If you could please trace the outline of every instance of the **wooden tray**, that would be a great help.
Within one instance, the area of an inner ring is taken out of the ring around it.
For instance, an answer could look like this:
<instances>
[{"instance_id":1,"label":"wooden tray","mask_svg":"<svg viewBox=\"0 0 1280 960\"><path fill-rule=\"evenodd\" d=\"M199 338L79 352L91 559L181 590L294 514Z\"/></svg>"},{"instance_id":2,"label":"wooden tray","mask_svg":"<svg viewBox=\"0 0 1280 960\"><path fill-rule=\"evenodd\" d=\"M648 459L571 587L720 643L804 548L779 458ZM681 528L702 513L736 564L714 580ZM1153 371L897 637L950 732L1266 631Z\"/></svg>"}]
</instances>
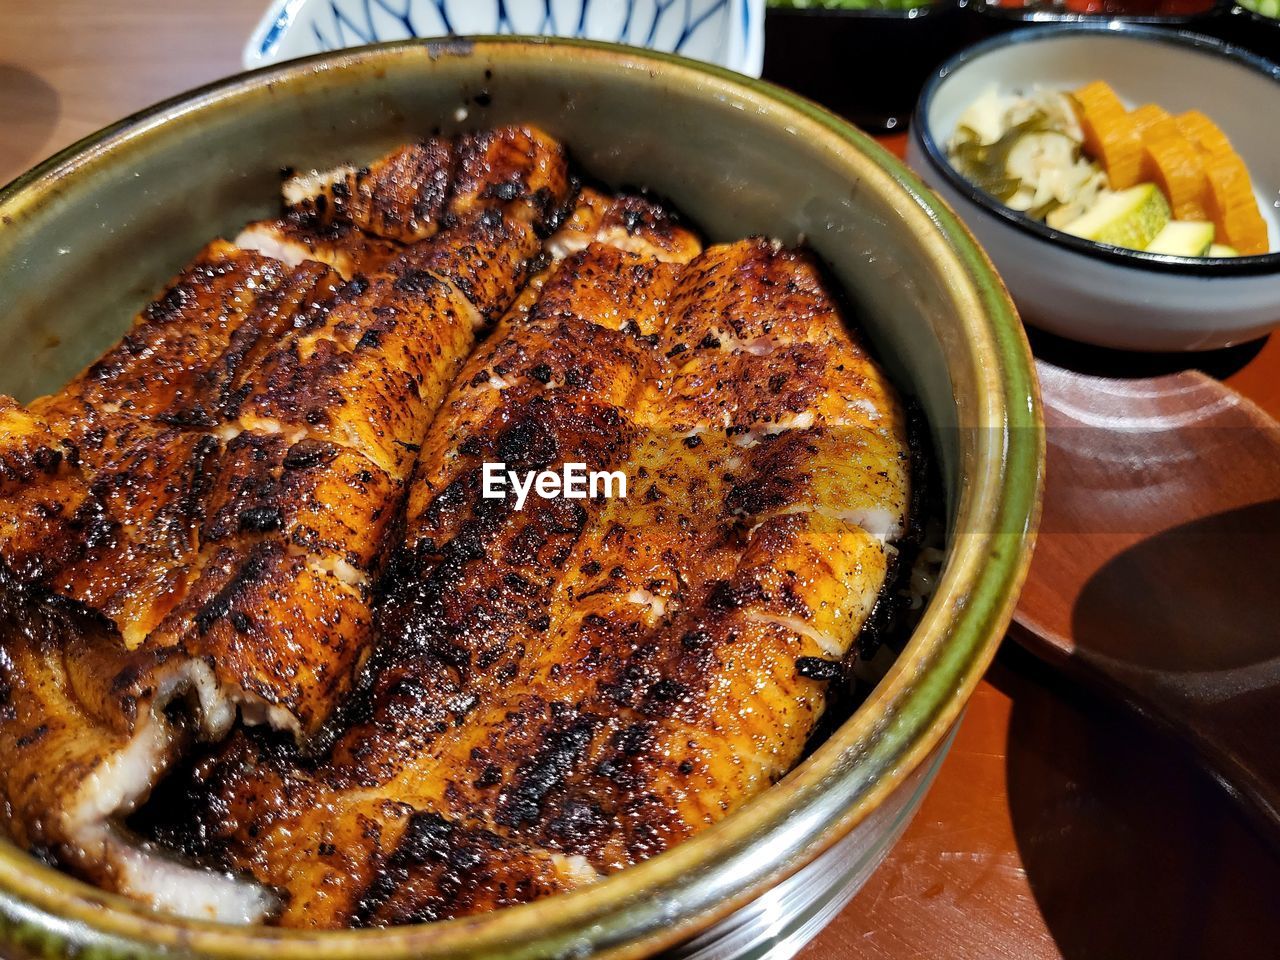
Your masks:
<instances>
[{"instance_id":1,"label":"wooden tray","mask_svg":"<svg viewBox=\"0 0 1280 960\"><path fill-rule=\"evenodd\" d=\"M1081 370L1076 350L1036 337L1048 437L1047 485L1041 538L1011 633L1032 651L1115 694L1191 743L1218 778L1245 801L1280 841L1280 471L1280 425L1256 405L1201 371L1148 369L1135 374Z\"/></svg>"}]
</instances>

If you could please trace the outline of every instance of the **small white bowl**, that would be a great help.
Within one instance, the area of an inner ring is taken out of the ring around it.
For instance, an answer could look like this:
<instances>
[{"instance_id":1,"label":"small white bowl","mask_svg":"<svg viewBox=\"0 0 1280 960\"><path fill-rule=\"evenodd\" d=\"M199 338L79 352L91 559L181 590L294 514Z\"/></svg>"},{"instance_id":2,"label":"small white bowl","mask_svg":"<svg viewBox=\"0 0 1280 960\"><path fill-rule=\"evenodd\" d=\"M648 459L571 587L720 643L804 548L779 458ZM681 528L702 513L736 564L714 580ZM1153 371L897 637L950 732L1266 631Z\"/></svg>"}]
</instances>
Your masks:
<instances>
[{"instance_id":1,"label":"small white bowl","mask_svg":"<svg viewBox=\"0 0 1280 960\"><path fill-rule=\"evenodd\" d=\"M1244 51L1198 35L1107 22L1042 26L1011 32L972 47L946 63L923 89L913 121L907 151L908 163L954 208L990 254L1027 322L1065 337L1113 348L1160 351L1201 350L1224 347L1257 338L1280 325L1280 187L1280 68ZM991 83L1008 92L1034 88L1073 89L1098 78L1107 81L1130 106L1153 101L1173 113L1199 108L1221 126L1248 166L1270 235L1270 254L1218 259L1163 256L1101 244L1064 234L1007 207L966 180L948 162L944 148L965 108Z\"/></svg>"},{"instance_id":2,"label":"small white bowl","mask_svg":"<svg viewBox=\"0 0 1280 960\"><path fill-rule=\"evenodd\" d=\"M245 70L321 52L384 41L423 37L513 34L556 36L621 43L674 53L722 66L758 78L763 65L764 0L520 0L274 0L248 40L242 59Z\"/></svg>"}]
</instances>

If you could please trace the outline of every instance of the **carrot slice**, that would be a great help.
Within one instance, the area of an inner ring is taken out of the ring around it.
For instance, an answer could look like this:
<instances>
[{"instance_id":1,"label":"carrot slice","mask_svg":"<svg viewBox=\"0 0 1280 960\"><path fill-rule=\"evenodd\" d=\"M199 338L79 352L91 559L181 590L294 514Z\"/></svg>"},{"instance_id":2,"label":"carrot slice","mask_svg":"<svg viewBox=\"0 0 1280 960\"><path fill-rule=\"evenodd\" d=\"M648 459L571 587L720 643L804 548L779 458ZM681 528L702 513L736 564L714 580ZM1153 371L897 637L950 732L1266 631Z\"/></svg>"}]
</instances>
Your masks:
<instances>
[{"instance_id":1,"label":"carrot slice","mask_svg":"<svg viewBox=\"0 0 1280 960\"><path fill-rule=\"evenodd\" d=\"M1142 180L1160 180L1160 172L1148 149L1154 143L1166 140L1185 140L1175 119L1163 109L1153 104L1148 104L1133 111L1134 121L1142 132L1143 155L1142 160ZM1199 149L1195 154L1199 157Z\"/></svg>"},{"instance_id":2,"label":"carrot slice","mask_svg":"<svg viewBox=\"0 0 1280 960\"><path fill-rule=\"evenodd\" d=\"M1211 155L1234 153L1234 148L1225 134L1212 120L1200 111L1192 110L1179 115L1175 119L1180 132L1189 140Z\"/></svg>"},{"instance_id":3,"label":"carrot slice","mask_svg":"<svg viewBox=\"0 0 1280 960\"><path fill-rule=\"evenodd\" d=\"M1181 137L1185 138L1184 134L1175 117L1167 115L1153 120L1147 124L1143 131L1144 142L1149 143L1166 138Z\"/></svg>"},{"instance_id":4,"label":"carrot slice","mask_svg":"<svg viewBox=\"0 0 1280 960\"><path fill-rule=\"evenodd\" d=\"M1132 111L1131 115L1139 134L1146 141L1149 130L1158 123L1167 122L1172 122L1171 115L1157 104L1146 104Z\"/></svg>"},{"instance_id":5,"label":"carrot slice","mask_svg":"<svg viewBox=\"0 0 1280 960\"><path fill-rule=\"evenodd\" d=\"M1102 81L1095 81L1075 91L1073 95L1077 106L1084 139L1085 151L1099 160L1106 172L1111 187L1116 190L1126 189L1140 182L1143 160L1142 140L1136 123L1110 86Z\"/></svg>"},{"instance_id":6,"label":"carrot slice","mask_svg":"<svg viewBox=\"0 0 1280 960\"><path fill-rule=\"evenodd\" d=\"M1181 220L1208 220L1206 208L1208 185L1201 156L1191 142L1178 134L1147 142L1145 149L1145 169L1149 177L1158 185L1169 201L1175 218Z\"/></svg>"},{"instance_id":7,"label":"carrot slice","mask_svg":"<svg viewBox=\"0 0 1280 960\"><path fill-rule=\"evenodd\" d=\"M1267 253L1269 248L1267 225L1259 211L1246 166L1239 156L1233 152L1208 157L1204 166L1208 187L1209 213L1214 222L1218 241L1234 247L1243 255Z\"/></svg>"}]
</instances>

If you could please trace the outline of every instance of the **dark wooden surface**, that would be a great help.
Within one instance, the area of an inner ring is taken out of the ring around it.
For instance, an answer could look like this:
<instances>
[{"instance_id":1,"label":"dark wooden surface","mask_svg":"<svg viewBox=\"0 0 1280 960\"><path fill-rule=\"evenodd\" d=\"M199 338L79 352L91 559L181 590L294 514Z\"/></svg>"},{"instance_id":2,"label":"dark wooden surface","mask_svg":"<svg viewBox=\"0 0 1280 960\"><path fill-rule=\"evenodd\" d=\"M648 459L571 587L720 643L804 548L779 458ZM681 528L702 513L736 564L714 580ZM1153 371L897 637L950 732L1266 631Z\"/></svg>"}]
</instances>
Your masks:
<instances>
[{"instance_id":1,"label":"dark wooden surface","mask_svg":"<svg viewBox=\"0 0 1280 960\"><path fill-rule=\"evenodd\" d=\"M1153 960L1270 957L1280 953L1280 857L1216 783L1198 769L1188 748L1009 644L973 698L951 754L907 835L857 898L804 952L805 960L929 957L951 960L1038 958ZM41 0L0 0L0 182L84 134L150 103L238 69L240 47L267 0ZM1274 414L1280 413L1280 337L1267 342L1195 361ZM1187 366L1186 358L1137 362L1038 338L1035 347L1045 363L1115 377L1146 377ZM1049 530L1044 541L1060 538L1071 550L1071 531ZM1274 571L1277 561L1264 553L1256 562ZM1214 623L1203 623L1206 643L1214 637ZM1275 738L1275 719L1258 734Z\"/></svg>"}]
</instances>

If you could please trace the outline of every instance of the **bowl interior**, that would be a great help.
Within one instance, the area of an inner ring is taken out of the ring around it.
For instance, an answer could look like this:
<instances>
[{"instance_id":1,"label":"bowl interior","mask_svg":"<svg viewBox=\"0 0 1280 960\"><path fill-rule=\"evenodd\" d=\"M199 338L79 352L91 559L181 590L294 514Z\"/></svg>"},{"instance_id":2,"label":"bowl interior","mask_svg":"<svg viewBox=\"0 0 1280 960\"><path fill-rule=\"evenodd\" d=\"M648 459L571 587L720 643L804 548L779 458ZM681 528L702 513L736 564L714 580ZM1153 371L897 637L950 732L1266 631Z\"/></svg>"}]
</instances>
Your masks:
<instances>
[{"instance_id":1,"label":"bowl interior","mask_svg":"<svg viewBox=\"0 0 1280 960\"><path fill-rule=\"evenodd\" d=\"M1153 102L1174 113L1195 109L1204 112L1222 128L1248 166L1261 211L1268 224L1271 251L1280 250L1280 124L1268 119L1280 104L1280 82L1248 63L1220 54L1221 45L1178 42L1179 38L1152 30L1083 28L1041 28L1018 35L1014 41L997 43L961 63L938 83L927 106L925 126L943 152L965 108L992 84L1008 94L1037 87L1070 90L1099 79L1107 81L1130 108Z\"/></svg>"},{"instance_id":2,"label":"bowl interior","mask_svg":"<svg viewBox=\"0 0 1280 960\"><path fill-rule=\"evenodd\" d=\"M597 949L670 941L691 932L798 868L861 819L939 742L995 649L1025 570L1038 504L1042 441L1034 376L1021 328L988 262L948 211L930 208L918 180L851 128L780 90L674 58L597 45L492 40L393 44L274 67L162 106L39 168L0 193L0 288L6 293L0 326L11 359L0 371L0 390L24 398L57 387L122 333L134 311L207 240L277 210L281 167L306 169L368 158L419 135L517 121L537 123L568 144L583 169L613 185L644 185L668 197L716 240L763 234L812 244L850 299L852 316L901 388L918 399L931 428L953 529L945 574L908 649L863 708L789 778L710 831L580 893L426 930L331 934L319 939L298 933L197 928L199 938L117 901L105 913L83 889L0 849L0 908L6 887L61 918L73 916L135 939L185 945L203 955L292 957L586 955Z\"/></svg>"}]
</instances>

